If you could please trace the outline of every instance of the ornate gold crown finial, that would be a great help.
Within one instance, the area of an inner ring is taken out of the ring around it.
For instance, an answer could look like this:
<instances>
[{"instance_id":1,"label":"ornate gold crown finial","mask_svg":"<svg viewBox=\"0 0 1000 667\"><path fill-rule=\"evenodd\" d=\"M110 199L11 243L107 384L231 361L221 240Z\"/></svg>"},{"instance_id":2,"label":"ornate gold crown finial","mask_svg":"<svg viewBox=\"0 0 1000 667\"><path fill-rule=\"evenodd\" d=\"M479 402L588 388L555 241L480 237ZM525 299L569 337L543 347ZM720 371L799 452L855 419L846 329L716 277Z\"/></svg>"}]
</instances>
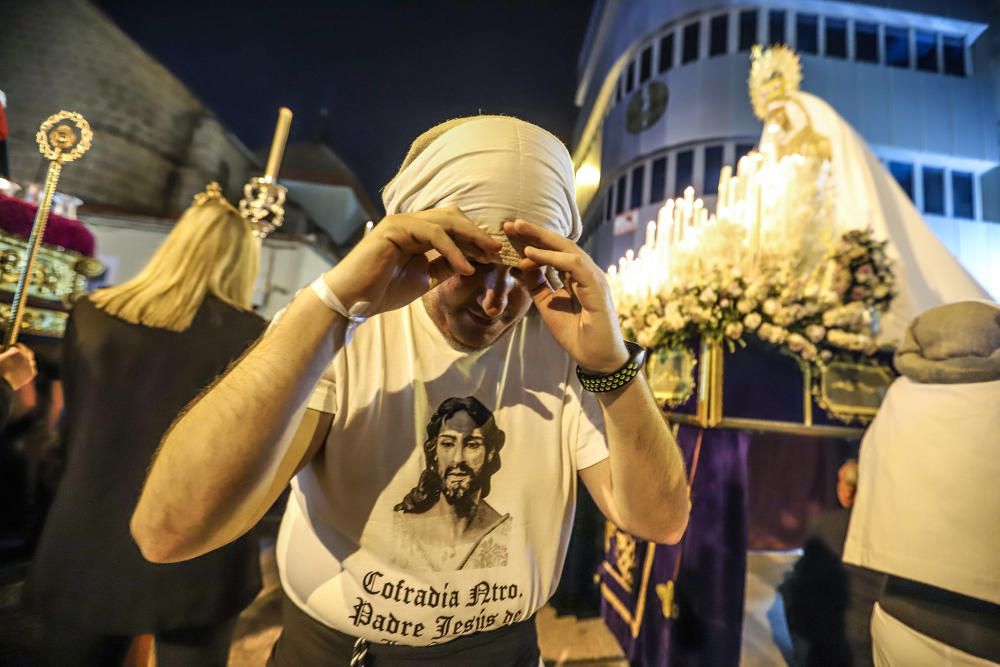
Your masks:
<instances>
[{"instance_id":1,"label":"ornate gold crown finial","mask_svg":"<svg viewBox=\"0 0 1000 667\"><path fill-rule=\"evenodd\" d=\"M239 211L227 200L226 200L219 183L213 181L208 184L203 192L196 194L193 198L192 206L201 206L210 203L217 203L239 214Z\"/></svg>"},{"instance_id":2,"label":"ornate gold crown finial","mask_svg":"<svg viewBox=\"0 0 1000 667\"><path fill-rule=\"evenodd\" d=\"M262 239L282 225L285 211L286 188L270 180L265 177L252 177L244 186L243 192L244 196L239 203L239 212L250 224L256 236Z\"/></svg>"},{"instance_id":3,"label":"ornate gold crown finial","mask_svg":"<svg viewBox=\"0 0 1000 667\"><path fill-rule=\"evenodd\" d=\"M36 134L36 139L41 153L46 159L63 163L74 161L83 155L92 145L93 133L88 123L81 114L63 110L45 119Z\"/></svg>"},{"instance_id":4,"label":"ornate gold crown finial","mask_svg":"<svg viewBox=\"0 0 1000 667\"><path fill-rule=\"evenodd\" d=\"M776 45L765 48L755 44L751 51L751 65L748 83L751 102L754 113L760 120L766 120L768 108L772 103L787 97L790 93L798 90L802 80L802 67L798 56L788 45Z\"/></svg>"},{"instance_id":5,"label":"ornate gold crown finial","mask_svg":"<svg viewBox=\"0 0 1000 667\"><path fill-rule=\"evenodd\" d=\"M229 211L242 217L247 222L255 236L262 239L281 224L284 211L282 207L284 200L284 189L275 185L273 190L268 188L260 190L252 190L253 183L261 179L254 178L244 188L245 197L255 196L255 206L247 206L247 199L241 200L239 209L226 199L219 184L213 181L208 184L203 192L198 193L193 197L192 206L201 206L209 204L221 205ZM278 193L277 199L268 199L272 192Z\"/></svg>"}]
</instances>

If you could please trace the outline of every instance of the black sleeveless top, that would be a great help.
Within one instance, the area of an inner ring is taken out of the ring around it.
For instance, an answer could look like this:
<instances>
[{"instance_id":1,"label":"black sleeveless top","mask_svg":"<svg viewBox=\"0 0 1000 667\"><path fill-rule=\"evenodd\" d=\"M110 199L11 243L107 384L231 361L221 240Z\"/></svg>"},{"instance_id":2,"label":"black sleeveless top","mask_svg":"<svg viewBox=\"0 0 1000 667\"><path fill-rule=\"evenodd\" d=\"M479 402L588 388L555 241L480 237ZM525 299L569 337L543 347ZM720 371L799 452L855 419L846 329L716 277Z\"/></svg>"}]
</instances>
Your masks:
<instances>
[{"instance_id":1,"label":"black sleeveless top","mask_svg":"<svg viewBox=\"0 0 1000 667\"><path fill-rule=\"evenodd\" d=\"M208 295L186 332L174 332L127 323L98 309L85 297L74 306L65 334L62 373L65 394L64 433L66 468L41 537L27 587L28 600L45 618L112 634L129 634L209 624L235 615L252 600L260 587L258 552L251 534L200 558L177 564L151 564L142 557L129 532L129 522L155 449L175 417L262 333L267 323L257 315L238 310ZM225 448L226 442L205 442L204 447Z\"/></svg>"}]
</instances>

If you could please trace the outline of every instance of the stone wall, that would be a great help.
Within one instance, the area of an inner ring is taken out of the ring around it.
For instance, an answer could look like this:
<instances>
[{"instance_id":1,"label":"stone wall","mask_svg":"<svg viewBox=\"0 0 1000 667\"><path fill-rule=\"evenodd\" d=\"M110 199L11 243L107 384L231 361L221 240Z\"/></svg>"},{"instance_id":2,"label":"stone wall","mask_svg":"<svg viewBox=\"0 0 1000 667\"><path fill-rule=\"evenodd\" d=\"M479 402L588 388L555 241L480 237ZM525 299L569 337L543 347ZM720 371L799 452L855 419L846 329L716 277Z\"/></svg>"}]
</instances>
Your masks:
<instances>
[{"instance_id":1,"label":"stone wall","mask_svg":"<svg viewBox=\"0 0 1000 667\"><path fill-rule=\"evenodd\" d=\"M168 215L184 208L209 179L228 180L227 194L234 195L254 168L255 159L174 76L86 0L35 0L9 3L0 22L0 87L8 96L9 149L12 177L19 182L38 180L45 167L33 138L40 122L60 109L79 111L90 121L95 133L94 146L82 160L64 170L59 190L82 198L85 202L137 213Z\"/></svg>"}]
</instances>

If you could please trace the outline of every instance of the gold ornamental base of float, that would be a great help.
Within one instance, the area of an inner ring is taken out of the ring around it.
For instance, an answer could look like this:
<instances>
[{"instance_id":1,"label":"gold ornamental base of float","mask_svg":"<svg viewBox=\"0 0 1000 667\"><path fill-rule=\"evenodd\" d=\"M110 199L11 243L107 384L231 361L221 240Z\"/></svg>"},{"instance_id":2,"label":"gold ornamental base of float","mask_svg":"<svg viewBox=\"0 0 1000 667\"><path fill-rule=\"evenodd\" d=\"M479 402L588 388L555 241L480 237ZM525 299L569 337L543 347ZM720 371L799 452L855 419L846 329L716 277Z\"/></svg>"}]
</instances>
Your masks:
<instances>
[{"instance_id":1,"label":"gold ornamental base of float","mask_svg":"<svg viewBox=\"0 0 1000 667\"><path fill-rule=\"evenodd\" d=\"M894 377L890 370L877 364L862 364L842 362L834 362L827 365L822 369L818 385L813 391L817 402L823 409L845 421L857 420L867 422L874 417Z\"/></svg>"},{"instance_id":2,"label":"gold ornamental base of float","mask_svg":"<svg viewBox=\"0 0 1000 667\"><path fill-rule=\"evenodd\" d=\"M687 402L693 394L697 385L695 375L697 359L687 347L665 348L653 351L648 355L645 371L648 382L658 403L674 408Z\"/></svg>"},{"instance_id":3,"label":"gold ornamental base of float","mask_svg":"<svg viewBox=\"0 0 1000 667\"><path fill-rule=\"evenodd\" d=\"M28 292L29 305L25 307L24 316L20 326L20 333L48 337L62 337L68 316L66 312L75 299L86 292L87 278L99 275L105 268L98 260L57 246L44 245L39 247ZM27 239L0 230L0 293L6 293L12 296L0 296L0 321L7 322L10 316L11 307L10 302L16 291L20 273L28 260L29 248Z\"/></svg>"},{"instance_id":4,"label":"gold ornamental base of float","mask_svg":"<svg viewBox=\"0 0 1000 667\"><path fill-rule=\"evenodd\" d=\"M99 275L103 268L99 261L70 250L47 245L40 247L34 268L33 277L29 289L29 297L68 304L78 295L85 291L87 278ZM20 271L28 258L28 240L0 231L0 290L15 293Z\"/></svg>"},{"instance_id":5,"label":"gold ornamental base of float","mask_svg":"<svg viewBox=\"0 0 1000 667\"><path fill-rule=\"evenodd\" d=\"M867 363L833 362L820 366L800 361L802 408L802 421L786 421L727 416L723 400L726 361L722 343L715 341L702 341L697 357L686 347L651 352L646 368L647 377L657 402L664 407L666 416L671 423L691 425L703 428L723 428L825 437L858 438L863 434L863 428L874 416L894 376L890 369L873 360ZM814 423L813 413L817 407L845 425ZM697 396L694 413L681 413L672 411L688 401L693 395Z\"/></svg>"},{"instance_id":6,"label":"gold ornamental base of float","mask_svg":"<svg viewBox=\"0 0 1000 667\"><path fill-rule=\"evenodd\" d=\"M21 324L21 334L57 338L61 338L64 334L68 318L68 312L26 306ZM9 320L11 308L10 303L0 303L0 320Z\"/></svg>"}]
</instances>

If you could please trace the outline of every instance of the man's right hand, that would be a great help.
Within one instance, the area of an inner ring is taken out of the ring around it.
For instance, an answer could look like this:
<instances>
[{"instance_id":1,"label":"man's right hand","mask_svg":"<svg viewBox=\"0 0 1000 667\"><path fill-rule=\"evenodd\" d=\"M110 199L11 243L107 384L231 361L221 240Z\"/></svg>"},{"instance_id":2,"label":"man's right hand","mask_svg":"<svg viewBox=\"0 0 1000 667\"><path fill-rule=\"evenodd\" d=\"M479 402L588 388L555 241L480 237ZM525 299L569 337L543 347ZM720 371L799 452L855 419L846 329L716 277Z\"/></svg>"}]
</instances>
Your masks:
<instances>
[{"instance_id":1,"label":"man's right hand","mask_svg":"<svg viewBox=\"0 0 1000 667\"><path fill-rule=\"evenodd\" d=\"M37 373L34 353L25 345L19 343L0 354L0 374L14 390L18 390L33 380Z\"/></svg>"},{"instance_id":2,"label":"man's right hand","mask_svg":"<svg viewBox=\"0 0 1000 667\"><path fill-rule=\"evenodd\" d=\"M348 311L357 304L368 304L360 314L366 317L405 306L455 273L471 275L475 270L466 257L485 263L498 261L501 244L465 217L457 206L405 214L387 216L342 260L323 277ZM433 250L440 256L430 259L425 255Z\"/></svg>"}]
</instances>

